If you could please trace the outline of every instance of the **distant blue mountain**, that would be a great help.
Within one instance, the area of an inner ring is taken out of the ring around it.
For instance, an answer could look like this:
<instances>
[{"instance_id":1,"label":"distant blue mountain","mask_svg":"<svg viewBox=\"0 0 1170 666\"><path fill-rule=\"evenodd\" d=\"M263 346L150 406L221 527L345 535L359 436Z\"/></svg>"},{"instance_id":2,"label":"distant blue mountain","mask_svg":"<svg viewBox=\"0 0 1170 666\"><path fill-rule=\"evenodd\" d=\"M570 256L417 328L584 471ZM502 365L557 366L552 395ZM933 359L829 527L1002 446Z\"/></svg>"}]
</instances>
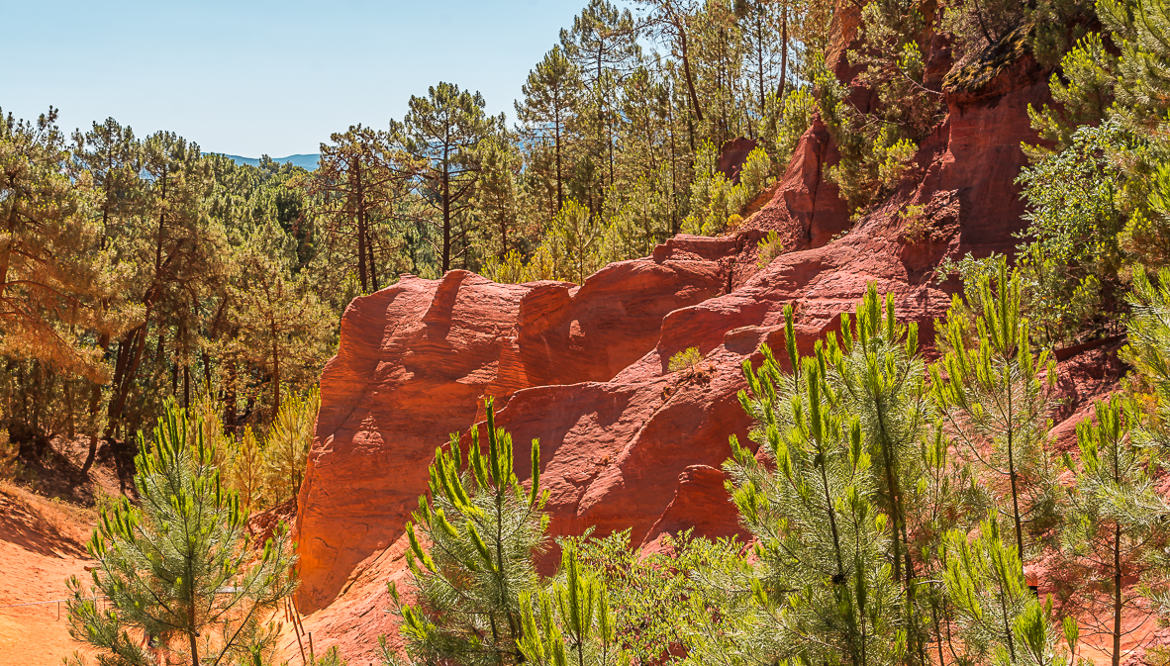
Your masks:
<instances>
[{"instance_id":1,"label":"distant blue mountain","mask_svg":"<svg viewBox=\"0 0 1170 666\"><path fill-rule=\"evenodd\" d=\"M273 161L281 163L289 163L306 169L311 171L317 169L319 158L319 154L294 154L283 157L275 157L271 158ZM222 154L237 163L244 165L258 166L260 162L260 158L254 158L228 154Z\"/></svg>"}]
</instances>

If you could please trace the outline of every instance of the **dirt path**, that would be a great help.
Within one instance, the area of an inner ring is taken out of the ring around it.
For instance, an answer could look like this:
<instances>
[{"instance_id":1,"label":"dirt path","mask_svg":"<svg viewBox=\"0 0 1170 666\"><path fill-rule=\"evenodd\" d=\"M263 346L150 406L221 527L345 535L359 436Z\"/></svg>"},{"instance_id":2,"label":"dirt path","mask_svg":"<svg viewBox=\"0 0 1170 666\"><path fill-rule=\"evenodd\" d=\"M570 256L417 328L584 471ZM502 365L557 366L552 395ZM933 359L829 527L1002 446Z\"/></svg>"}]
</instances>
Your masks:
<instances>
[{"instance_id":1,"label":"dirt path","mask_svg":"<svg viewBox=\"0 0 1170 666\"><path fill-rule=\"evenodd\" d=\"M49 500L12 485L0 483L0 666L60 665L63 659L82 649L69 635L64 604L13 605L64 599L67 595L66 579L71 575L84 576L87 559L84 547L95 519L93 512L62 502Z\"/></svg>"}]
</instances>

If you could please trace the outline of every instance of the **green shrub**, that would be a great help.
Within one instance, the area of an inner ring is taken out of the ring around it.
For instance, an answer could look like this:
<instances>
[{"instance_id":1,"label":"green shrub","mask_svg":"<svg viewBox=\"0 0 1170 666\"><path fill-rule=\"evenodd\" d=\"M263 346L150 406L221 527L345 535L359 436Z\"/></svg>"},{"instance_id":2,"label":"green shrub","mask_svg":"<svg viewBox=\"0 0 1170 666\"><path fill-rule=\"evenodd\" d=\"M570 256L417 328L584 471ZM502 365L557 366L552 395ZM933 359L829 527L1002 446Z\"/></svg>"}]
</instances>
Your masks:
<instances>
[{"instance_id":1,"label":"green shrub","mask_svg":"<svg viewBox=\"0 0 1170 666\"><path fill-rule=\"evenodd\" d=\"M811 125L813 116L816 109L816 102L809 88L803 87L790 91L784 100L780 125L774 142L778 164L781 168L785 167L796 147L800 138Z\"/></svg>"},{"instance_id":2,"label":"green shrub","mask_svg":"<svg viewBox=\"0 0 1170 666\"><path fill-rule=\"evenodd\" d=\"M516 663L524 616L523 599L539 590L540 582L533 559L545 547L548 518L543 512L548 493L541 493L539 479L540 448L533 439L530 457L532 464L530 488L525 489L516 475L511 435L495 425L493 403L486 402L486 449L481 446L480 428L472 426L468 453L464 457L458 434L452 434L451 446L437 449L430 471L429 493L419 498L419 507L406 527L410 545L406 556L416 594L415 604L403 604L394 585L389 586L399 615L407 653L415 663L455 663L472 665Z\"/></svg>"},{"instance_id":3,"label":"green shrub","mask_svg":"<svg viewBox=\"0 0 1170 666\"><path fill-rule=\"evenodd\" d=\"M697 347L689 347L671 356L668 362L668 369L670 373L685 372L689 375L696 374L699 370L699 366L702 360L702 356Z\"/></svg>"},{"instance_id":4,"label":"green shrub","mask_svg":"<svg viewBox=\"0 0 1170 666\"><path fill-rule=\"evenodd\" d=\"M734 538L715 540L692 536L691 531L663 536L657 553L648 553L631 547L629 529L601 538L580 537L565 540L578 548L581 565L598 575L604 583L607 599L616 616L616 638L621 647L620 658L634 664L672 663L671 651L681 645L689 647L701 641L699 634L711 626L712 615L727 623L732 617L731 605L718 595L710 593L709 587L723 584L725 579L741 575L745 565L739 554L744 545Z\"/></svg>"},{"instance_id":5,"label":"green shrub","mask_svg":"<svg viewBox=\"0 0 1170 666\"><path fill-rule=\"evenodd\" d=\"M760 240L757 245L758 251L757 265L761 268L765 267L784 252L784 246L777 232L773 230L768 232L765 237Z\"/></svg>"},{"instance_id":6,"label":"green shrub","mask_svg":"<svg viewBox=\"0 0 1170 666\"><path fill-rule=\"evenodd\" d=\"M903 226L901 236L904 241L914 244L926 239L929 232L929 219L924 214L924 205L908 205L901 212L899 216Z\"/></svg>"},{"instance_id":7,"label":"green shrub","mask_svg":"<svg viewBox=\"0 0 1170 666\"><path fill-rule=\"evenodd\" d=\"M320 392L316 386L301 394L287 395L266 435L261 453L263 469L263 489L265 502L271 507L297 498L305 472L308 453L313 439L315 426L320 404Z\"/></svg>"},{"instance_id":8,"label":"green shrub","mask_svg":"<svg viewBox=\"0 0 1170 666\"><path fill-rule=\"evenodd\" d=\"M696 153L696 175L691 187L690 214L683 222L682 230L687 233L706 235L716 235L729 228L734 217L742 220L742 215L751 203L766 189L773 174L773 164L763 146L753 149L746 159L741 170L738 183L733 183L716 168L718 154L713 144L708 142Z\"/></svg>"}]
</instances>

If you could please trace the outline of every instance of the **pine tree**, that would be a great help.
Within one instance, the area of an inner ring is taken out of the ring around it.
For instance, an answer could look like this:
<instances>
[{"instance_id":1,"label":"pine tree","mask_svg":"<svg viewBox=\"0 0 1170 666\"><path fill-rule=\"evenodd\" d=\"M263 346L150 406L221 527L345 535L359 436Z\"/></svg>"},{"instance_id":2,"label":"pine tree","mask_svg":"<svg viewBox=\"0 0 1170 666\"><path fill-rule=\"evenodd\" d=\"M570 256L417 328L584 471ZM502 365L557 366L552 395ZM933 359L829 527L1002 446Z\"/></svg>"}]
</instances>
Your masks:
<instances>
[{"instance_id":1,"label":"pine tree","mask_svg":"<svg viewBox=\"0 0 1170 666\"><path fill-rule=\"evenodd\" d=\"M111 371L103 357L105 341L119 332L127 315L120 300L110 253L105 250L101 227L92 219L97 186L88 173L77 173L69 168L69 154L56 121L56 110L52 108L34 122L20 121L0 110L0 354L6 357L5 373L11 380L3 389L10 433L26 455L39 459L50 433L55 430L72 438L79 427L90 436L90 453L83 467L87 472L96 452L96 433L100 426L101 385L107 381ZM88 395L88 410L78 409L85 400Z\"/></svg>"},{"instance_id":2,"label":"pine tree","mask_svg":"<svg viewBox=\"0 0 1170 666\"><path fill-rule=\"evenodd\" d=\"M0 306L0 348L8 354L37 359L60 371L84 376L98 384L105 380L108 370L79 336L78 329L91 331L102 325L91 299L103 296L103 280L97 273L101 265L94 260L100 243L98 230L89 224L85 208L89 202L84 192L74 187L64 167L68 158L62 134L56 124L57 110L52 109L34 122L18 121L10 114L0 113Z\"/></svg>"},{"instance_id":3,"label":"pine tree","mask_svg":"<svg viewBox=\"0 0 1170 666\"><path fill-rule=\"evenodd\" d=\"M296 583L290 574L293 557L283 530L258 553L247 544L246 515L234 494L225 490L215 462L217 452L208 444L202 423L193 423L186 412L171 403L137 457L135 486L141 500L135 505L125 498L102 510L99 524L87 548L97 564L92 573L93 591L84 588L76 578L71 579L70 622L73 637L104 652L101 663L152 666L158 659L150 653L154 645L168 659L195 666L244 658L273 637L261 625L277 601L291 593ZM109 608L99 607L98 594L108 600ZM148 638L147 645L140 644L139 631Z\"/></svg>"},{"instance_id":4,"label":"pine tree","mask_svg":"<svg viewBox=\"0 0 1170 666\"><path fill-rule=\"evenodd\" d=\"M1157 547L1162 540L1156 532L1157 521L1170 513L1170 509L1157 493L1152 473L1157 467L1150 450L1139 448L1129 436L1129 424L1139 419L1133 404L1115 396L1096 405L1095 421L1087 420L1077 426L1077 442L1080 455L1075 461L1065 453L1065 464L1075 475L1076 483L1069 491L1072 508L1066 540L1074 557L1088 559L1088 566L1082 570L1080 587L1107 593L1110 598L1111 622L1101 622L1099 628L1112 636L1111 664L1119 666L1122 658L1122 612L1133 607L1133 599L1127 598L1122 578L1141 574L1144 551Z\"/></svg>"},{"instance_id":5,"label":"pine tree","mask_svg":"<svg viewBox=\"0 0 1170 666\"><path fill-rule=\"evenodd\" d=\"M439 229L441 241L438 249L441 273L445 273L462 257L466 263L471 220L468 214L480 165L476 159L475 149L482 140L500 130L503 122L501 117L488 116L484 111L485 102L481 94L463 90L451 83L443 82L429 88L427 97L411 96L409 110L401 123L391 122L391 134L397 146L419 163L415 173L420 191L437 216L431 223Z\"/></svg>"},{"instance_id":6,"label":"pine tree","mask_svg":"<svg viewBox=\"0 0 1170 666\"><path fill-rule=\"evenodd\" d=\"M666 42L681 64L683 80L690 105L689 112L696 125L702 125L704 118L703 108L700 103L697 90L695 73L693 72L692 33L690 22L701 6L696 0L639 0L639 4L644 8L646 25L661 39ZM696 146L692 140L692 149Z\"/></svg>"},{"instance_id":7,"label":"pine tree","mask_svg":"<svg viewBox=\"0 0 1170 666\"><path fill-rule=\"evenodd\" d=\"M1166 581L1170 579L1170 561L1168 557L1165 530L1160 528L1167 518L1167 509L1150 503L1148 495L1144 495L1143 484L1165 472L1165 453L1170 443L1170 355L1170 270L1162 269L1153 280L1143 269L1133 274L1133 289L1130 298L1133 314L1128 324L1128 343L1123 350L1123 357L1135 369L1130 379L1136 403L1127 414L1131 440L1115 452L1125 460L1134 455L1150 458L1138 462L1139 468L1123 476L1118 488L1130 491L1103 505L1103 511L1117 519L1125 518L1125 527L1137 534L1145 533L1150 536L1143 549L1145 558L1131 557L1130 565L1144 564L1148 575L1143 594L1152 600L1161 616L1170 615L1170 594ZM1131 510L1145 504L1143 515L1134 515ZM1131 502L1134 497L1144 501Z\"/></svg>"},{"instance_id":8,"label":"pine tree","mask_svg":"<svg viewBox=\"0 0 1170 666\"><path fill-rule=\"evenodd\" d=\"M795 369L789 374L766 346L763 350L764 362L757 370L745 361L748 390L740 393L740 402L757 423L753 436L774 464L762 465L755 455L732 438L733 459L726 463L733 498L744 524L757 539L758 579L753 585L752 600L763 623L741 648L755 660L787 660L803 663L894 663L906 657L907 635L901 620L902 589L891 578L891 567L886 558L891 527L887 515L881 512L861 421L834 405L835 388L828 380L833 357L839 353L835 337L817 345L814 356L801 358L797 352L790 307L786 310L787 366Z\"/></svg>"},{"instance_id":9,"label":"pine tree","mask_svg":"<svg viewBox=\"0 0 1170 666\"><path fill-rule=\"evenodd\" d=\"M352 126L345 132L331 134L330 144L322 143L318 169L301 182L318 203L318 212L324 223L327 240L332 244L345 246L349 258L345 264L356 271L362 292L376 291L386 283L386 274L378 269L391 265L392 258L386 255L391 248L378 247L386 233L385 224L391 213L392 205L402 194L403 176L398 172L397 157L392 154L389 134L360 125Z\"/></svg>"},{"instance_id":10,"label":"pine tree","mask_svg":"<svg viewBox=\"0 0 1170 666\"><path fill-rule=\"evenodd\" d=\"M464 460L458 435L453 433L449 448L437 450L430 472L430 497L420 497L419 509L407 527L410 545L407 557L418 599L414 605L397 605L402 619L401 629L411 658L424 663L511 664L524 661L519 645L522 638L524 614L523 603L540 586L533 559L544 546L547 518L542 510L546 500L539 487L539 445L534 439L531 453L532 467L530 488L524 489L515 473L511 435L495 425L494 409L490 400L485 404L487 451L483 450L478 428L471 429L469 449ZM391 584L391 592L397 601L398 591Z\"/></svg>"},{"instance_id":11,"label":"pine tree","mask_svg":"<svg viewBox=\"0 0 1170 666\"><path fill-rule=\"evenodd\" d=\"M726 141L753 132L755 124L749 121L751 105L746 101L752 97L749 83L743 75L747 44L744 38L744 27L736 16L734 0L709 0L690 17L690 52L695 84L707 111L704 120L698 122L700 135L721 145Z\"/></svg>"},{"instance_id":12,"label":"pine tree","mask_svg":"<svg viewBox=\"0 0 1170 666\"><path fill-rule=\"evenodd\" d=\"M890 560L893 565L893 580L903 584L907 611L905 625L912 648L917 650L919 661L925 662L924 645L925 629L919 625L915 598L919 572L925 563L915 567L917 526L910 521L921 521L928 516L924 500L929 498L930 467L932 460L925 454L934 417L926 394L924 365L918 354L917 325L902 325L896 318L893 295L889 293L883 302L872 282L852 318L846 313L841 316L839 355L828 357L835 371L831 371L830 380L834 387L835 408L856 416L860 421L864 440L872 461L878 504L891 521Z\"/></svg>"},{"instance_id":13,"label":"pine tree","mask_svg":"<svg viewBox=\"0 0 1170 666\"><path fill-rule=\"evenodd\" d=\"M584 151L579 167L578 190L569 193L596 213L606 208L607 189L614 184L617 153L614 143L621 120L615 103L619 85L630 68L640 58L641 52L638 42L638 31L629 9L620 9L608 0L591 0L574 20L572 28L560 31L560 44L565 54L580 73L585 94L579 95L575 121L577 132L589 137L582 147Z\"/></svg>"},{"instance_id":14,"label":"pine tree","mask_svg":"<svg viewBox=\"0 0 1170 666\"><path fill-rule=\"evenodd\" d=\"M280 244L288 239L270 223L254 231L237 252L235 267L237 272L229 288L230 316L233 322L233 336L224 343L231 357L256 367L270 398L269 418L275 418L280 410L286 384L297 386L311 382L326 357L331 317L320 304L303 276L292 275L287 260L283 260Z\"/></svg>"},{"instance_id":15,"label":"pine tree","mask_svg":"<svg viewBox=\"0 0 1170 666\"><path fill-rule=\"evenodd\" d=\"M555 159L556 209L560 209L564 204L564 163L565 144L568 134L567 127L573 120L579 101L582 83L579 69L565 54L561 46L555 46L530 73L522 89L524 100L522 105L518 100L515 105L519 120L527 125L539 139L547 143L551 138Z\"/></svg>"},{"instance_id":16,"label":"pine tree","mask_svg":"<svg viewBox=\"0 0 1170 666\"><path fill-rule=\"evenodd\" d=\"M74 145L72 156L80 179L84 173L93 181L94 189L99 195L96 205L100 210L101 219L99 247L105 251L118 235L113 232L126 218L140 209L142 189L138 173L140 167L141 147L130 128L121 125L112 118L108 118L101 124L94 122L90 131L85 133L78 131L73 134ZM82 474L87 474L95 459L100 428L102 388L96 381L90 388L87 411L89 438L89 449L81 470ZM107 316L123 307L125 299L123 285L115 285L102 299L95 299L92 306L105 312ZM104 329L97 336L97 347L104 354L108 349L114 332Z\"/></svg>"},{"instance_id":17,"label":"pine tree","mask_svg":"<svg viewBox=\"0 0 1170 666\"><path fill-rule=\"evenodd\" d=\"M265 494L273 506L284 502L297 500L306 469L308 454L314 435L317 416L320 405L320 390L315 386L303 392L290 395L282 403L265 437L262 453Z\"/></svg>"},{"instance_id":18,"label":"pine tree","mask_svg":"<svg viewBox=\"0 0 1170 666\"><path fill-rule=\"evenodd\" d=\"M531 234L525 223L525 195L521 183L523 158L507 135L489 137L478 144L476 160L482 165L482 173L476 182L472 204L482 240L477 246L478 254L484 255L484 261L501 262L508 253L519 248L526 248Z\"/></svg>"},{"instance_id":19,"label":"pine tree","mask_svg":"<svg viewBox=\"0 0 1170 666\"><path fill-rule=\"evenodd\" d=\"M600 255L602 235L602 230L598 221L586 208L571 199L552 222L546 232L550 250L556 263L559 277L581 284L604 264Z\"/></svg>"},{"instance_id":20,"label":"pine tree","mask_svg":"<svg viewBox=\"0 0 1170 666\"><path fill-rule=\"evenodd\" d=\"M940 553L946 565L944 579L951 603L959 612L963 655L954 655L957 663L990 663L1008 665L1060 666L1068 662L1064 656L1056 654L1056 637L1049 620L1052 606L1040 602L1026 584L1021 561L1015 548L1003 542L994 513L980 524L979 534L971 541L962 530L954 530L947 534Z\"/></svg>"},{"instance_id":21,"label":"pine tree","mask_svg":"<svg viewBox=\"0 0 1170 666\"><path fill-rule=\"evenodd\" d=\"M180 370L187 379L198 336L198 309L207 292L224 284L225 229L205 213L212 184L209 163L203 159L198 146L170 132L157 132L143 141L144 214L131 217L120 244L119 257L134 273L129 278L134 301L142 313L118 342L105 432L108 439L158 407L160 392L140 391L136 397L144 404L136 404L131 400L133 390L155 382L161 383L168 369L172 393L177 385ZM185 404L190 404L189 380L185 385ZM155 335L153 354L147 347L151 334Z\"/></svg>"},{"instance_id":22,"label":"pine tree","mask_svg":"<svg viewBox=\"0 0 1170 666\"><path fill-rule=\"evenodd\" d=\"M562 549L561 579L535 595L527 593L521 598L523 634L518 646L526 662L542 666L602 666L619 663L619 648L617 644L615 618L608 602L606 587L597 574L581 568L576 545L567 542Z\"/></svg>"},{"instance_id":23,"label":"pine tree","mask_svg":"<svg viewBox=\"0 0 1170 666\"><path fill-rule=\"evenodd\" d=\"M935 325L948 353L930 368L931 395L950 432L970 457L995 478L1008 480L1007 490L994 483L991 487L1009 506L1018 558L1025 558L1024 529L1029 519L1042 520L1051 509L1053 477L1047 446L1048 416L1051 406L1056 373L1046 351L1033 352L1030 323L1021 314L1021 280L1000 260L994 280L984 272L964 301L956 294L945 322Z\"/></svg>"}]
</instances>

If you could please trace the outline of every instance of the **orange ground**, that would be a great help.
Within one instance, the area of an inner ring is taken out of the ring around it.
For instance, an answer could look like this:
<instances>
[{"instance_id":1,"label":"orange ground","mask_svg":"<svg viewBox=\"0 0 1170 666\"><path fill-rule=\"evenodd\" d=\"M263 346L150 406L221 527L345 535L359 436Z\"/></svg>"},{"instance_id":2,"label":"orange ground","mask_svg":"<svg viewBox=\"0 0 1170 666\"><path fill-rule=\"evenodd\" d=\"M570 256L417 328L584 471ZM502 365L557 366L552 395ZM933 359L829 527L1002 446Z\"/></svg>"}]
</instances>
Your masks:
<instances>
[{"instance_id":1,"label":"orange ground","mask_svg":"<svg viewBox=\"0 0 1170 666\"><path fill-rule=\"evenodd\" d=\"M15 604L61 599L67 596L66 579L72 575L83 576L86 559L84 544L89 536L95 517L94 512L63 502L53 501L6 483L0 483L0 666L57 665L81 647L69 637L64 604L49 604L9 607Z\"/></svg>"}]
</instances>

